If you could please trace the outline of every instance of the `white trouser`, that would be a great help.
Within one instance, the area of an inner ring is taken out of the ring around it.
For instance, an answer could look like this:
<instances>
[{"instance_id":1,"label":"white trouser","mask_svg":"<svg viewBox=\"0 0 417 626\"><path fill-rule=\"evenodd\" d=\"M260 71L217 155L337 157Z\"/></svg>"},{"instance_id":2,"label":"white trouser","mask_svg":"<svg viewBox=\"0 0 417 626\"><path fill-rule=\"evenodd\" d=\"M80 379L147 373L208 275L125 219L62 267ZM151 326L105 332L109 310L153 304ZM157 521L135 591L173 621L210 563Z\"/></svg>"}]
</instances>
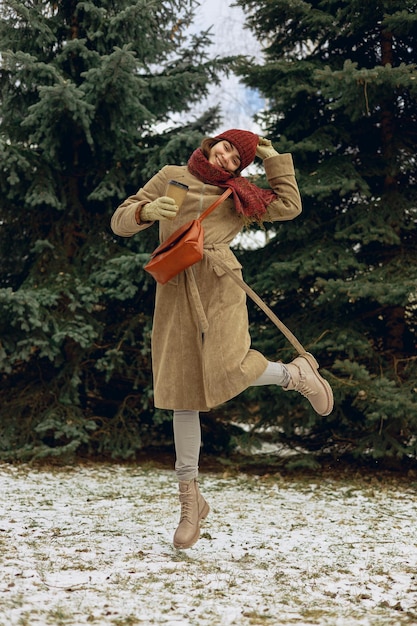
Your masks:
<instances>
[{"instance_id":1,"label":"white trouser","mask_svg":"<svg viewBox=\"0 0 417 626\"><path fill-rule=\"evenodd\" d=\"M190 410L175 410L173 417L173 426L176 457L175 469L178 481L187 481L198 477L198 467L201 442L201 432L199 412Z\"/></svg>"},{"instance_id":2,"label":"white trouser","mask_svg":"<svg viewBox=\"0 0 417 626\"><path fill-rule=\"evenodd\" d=\"M174 440L176 455L175 469L178 481L187 481L197 478L201 443L201 432L199 412L190 410L174 410L173 421ZM259 386L273 384L281 386L286 386L289 381L289 374L284 364L278 363L268 362L266 370L251 386Z\"/></svg>"}]
</instances>

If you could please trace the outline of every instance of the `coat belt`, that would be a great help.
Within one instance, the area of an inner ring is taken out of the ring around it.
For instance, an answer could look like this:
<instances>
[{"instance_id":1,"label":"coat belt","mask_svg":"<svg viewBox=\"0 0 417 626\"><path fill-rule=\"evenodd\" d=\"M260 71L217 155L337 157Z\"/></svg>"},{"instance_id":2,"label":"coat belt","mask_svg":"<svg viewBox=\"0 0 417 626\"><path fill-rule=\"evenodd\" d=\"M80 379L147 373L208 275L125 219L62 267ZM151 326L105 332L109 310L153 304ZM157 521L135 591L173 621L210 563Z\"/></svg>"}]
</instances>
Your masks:
<instances>
[{"instance_id":1,"label":"coat belt","mask_svg":"<svg viewBox=\"0 0 417 626\"><path fill-rule=\"evenodd\" d=\"M192 266L185 269L188 285L190 292L191 300L194 306L201 332L203 333L207 332L209 325L207 317L202 304L200 295ZM229 249L229 244L204 244L204 250L214 251L226 248ZM213 260L212 256L209 257Z\"/></svg>"}]
</instances>

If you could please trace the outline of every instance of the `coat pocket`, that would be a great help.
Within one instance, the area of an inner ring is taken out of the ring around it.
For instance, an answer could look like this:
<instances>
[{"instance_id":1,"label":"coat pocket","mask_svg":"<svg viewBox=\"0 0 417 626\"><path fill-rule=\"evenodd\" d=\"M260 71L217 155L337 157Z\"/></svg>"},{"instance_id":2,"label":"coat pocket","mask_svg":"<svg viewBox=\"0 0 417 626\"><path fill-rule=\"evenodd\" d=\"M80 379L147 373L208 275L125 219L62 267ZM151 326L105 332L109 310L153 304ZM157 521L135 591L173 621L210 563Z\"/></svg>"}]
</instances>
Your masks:
<instances>
[{"instance_id":1,"label":"coat pocket","mask_svg":"<svg viewBox=\"0 0 417 626\"><path fill-rule=\"evenodd\" d=\"M227 258L222 258L222 262L226 264L230 269L235 270L242 270L242 264L238 261L236 257L232 256L232 257L228 256ZM213 259L213 267L215 274L219 277L223 276L226 272L221 266L216 264L215 259Z\"/></svg>"}]
</instances>

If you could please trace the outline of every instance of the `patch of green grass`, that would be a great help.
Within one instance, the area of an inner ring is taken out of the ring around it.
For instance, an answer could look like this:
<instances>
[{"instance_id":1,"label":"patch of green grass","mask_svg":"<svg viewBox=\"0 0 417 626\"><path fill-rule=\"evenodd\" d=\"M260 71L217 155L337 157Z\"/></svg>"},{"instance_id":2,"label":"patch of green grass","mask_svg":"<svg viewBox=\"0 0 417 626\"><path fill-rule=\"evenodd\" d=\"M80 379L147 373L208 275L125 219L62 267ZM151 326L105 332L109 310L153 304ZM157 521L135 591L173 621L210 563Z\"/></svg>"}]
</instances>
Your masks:
<instances>
[{"instance_id":1,"label":"patch of green grass","mask_svg":"<svg viewBox=\"0 0 417 626\"><path fill-rule=\"evenodd\" d=\"M112 619L112 624L114 624L114 626L133 626L137 624L143 623L143 621L135 616L132 615L124 617ZM153 620L148 622L152 624Z\"/></svg>"},{"instance_id":2,"label":"patch of green grass","mask_svg":"<svg viewBox=\"0 0 417 626\"><path fill-rule=\"evenodd\" d=\"M244 611L241 616L249 620L247 624L252 626L256 626L264 624L273 624L276 619L276 616L266 613L261 612L254 610L249 611Z\"/></svg>"}]
</instances>

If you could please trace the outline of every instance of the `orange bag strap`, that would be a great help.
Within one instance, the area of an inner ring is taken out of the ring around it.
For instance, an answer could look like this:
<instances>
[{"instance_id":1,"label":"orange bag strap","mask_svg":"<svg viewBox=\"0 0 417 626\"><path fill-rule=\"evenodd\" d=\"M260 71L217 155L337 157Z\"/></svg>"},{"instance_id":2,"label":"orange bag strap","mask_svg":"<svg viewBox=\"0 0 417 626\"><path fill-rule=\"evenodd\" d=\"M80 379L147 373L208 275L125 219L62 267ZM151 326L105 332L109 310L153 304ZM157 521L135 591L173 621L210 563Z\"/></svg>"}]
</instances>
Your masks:
<instances>
[{"instance_id":1,"label":"orange bag strap","mask_svg":"<svg viewBox=\"0 0 417 626\"><path fill-rule=\"evenodd\" d=\"M213 203L202 213L198 219L200 222L210 214L215 209L232 193L232 189L231 188L227 188L223 194Z\"/></svg>"}]
</instances>

